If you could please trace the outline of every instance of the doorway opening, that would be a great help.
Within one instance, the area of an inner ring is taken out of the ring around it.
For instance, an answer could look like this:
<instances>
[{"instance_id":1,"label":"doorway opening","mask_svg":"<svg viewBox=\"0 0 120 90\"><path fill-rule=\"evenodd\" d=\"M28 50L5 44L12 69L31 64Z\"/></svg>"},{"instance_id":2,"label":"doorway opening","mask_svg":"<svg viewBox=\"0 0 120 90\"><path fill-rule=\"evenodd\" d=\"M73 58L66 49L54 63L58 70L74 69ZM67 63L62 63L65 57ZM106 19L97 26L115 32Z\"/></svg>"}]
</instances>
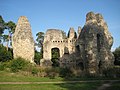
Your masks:
<instances>
[{"instance_id":1,"label":"doorway opening","mask_svg":"<svg viewBox=\"0 0 120 90\"><path fill-rule=\"evenodd\" d=\"M51 59L52 63L53 62L52 66L55 67L59 67L60 54L60 52L59 48L52 48L51 51L51 56L52 54Z\"/></svg>"}]
</instances>

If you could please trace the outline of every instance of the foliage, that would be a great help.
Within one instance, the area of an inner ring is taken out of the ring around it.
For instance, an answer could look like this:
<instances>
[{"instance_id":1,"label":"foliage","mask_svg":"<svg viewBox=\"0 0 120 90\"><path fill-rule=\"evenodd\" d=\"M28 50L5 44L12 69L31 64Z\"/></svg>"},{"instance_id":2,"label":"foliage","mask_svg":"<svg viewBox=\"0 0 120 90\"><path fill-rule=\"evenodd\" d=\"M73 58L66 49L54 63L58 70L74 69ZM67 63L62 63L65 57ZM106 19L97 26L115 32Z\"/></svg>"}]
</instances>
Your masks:
<instances>
[{"instance_id":1,"label":"foliage","mask_svg":"<svg viewBox=\"0 0 120 90\"><path fill-rule=\"evenodd\" d=\"M1 15L0 16L0 44L2 41L2 35L4 32L5 27L4 26L5 23Z\"/></svg>"},{"instance_id":2,"label":"foliage","mask_svg":"<svg viewBox=\"0 0 120 90\"><path fill-rule=\"evenodd\" d=\"M8 51L5 49L7 48L2 45L0 45L0 62L4 62L12 59L13 57L12 53L12 49L8 49L10 50Z\"/></svg>"},{"instance_id":3,"label":"foliage","mask_svg":"<svg viewBox=\"0 0 120 90\"><path fill-rule=\"evenodd\" d=\"M52 79L59 76L60 70L60 68L56 67L52 68L46 68L45 70L47 78L48 77L52 78Z\"/></svg>"},{"instance_id":4,"label":"foliage","mask_svg":"<svg viewBox=\"0 0 120 90\"><path fill-rule=\"evenodd\" d=\"M70 68L61 68L60 71L60 76L63 77L68 78L72 76L72 72Z\"/></svg>"},{"instance_id":5,"label":"foliage","mask_svg":"<svg viewBox=\"0 0 120 90\"><path fill-rule=\"evenodd\" d=\"M104 77L111 77L118 78L119 77L120 79L120 66L115 66L112 68L104 69L102 74L103 74Z\"/></svg>"},{"instance_id":6,"label":"foliage","mask_svg":"<svg viewBox=\"0 0 120 90\"><path fill-rule=\"evenodd\" d=\"M60 53L58 48L53 48L51 54L52 52L52 60L51 61L53 62L52 66L54 67L58 67L59 65L59 61Z\"/></svg>"},{"instance_id":7,"label":"foliage","mask_svg":"<svg viewBox=\"0 0 120 90\"><path fill-rule=\"evenodd\" d=\"M5 24L6 25L6 29L8 29L10 34L13 34L15 31L16 26L14 22L12 21L10 21Z\"/></svg>"},{"instance_id":8,"label":"foliage","mask_svg":"<svg viewBox=\"0 0 120 90\"><path fill-rule=\"evenodd\" d=\"M35 54L34 61L37 65L40 65L40 59L44 58L42 57L42 53L37 51L38 50L35 50Z\"/></svg>"},{"instance_id":9,"label":"foliage","mask_svg":"<svg viewBox=\"0 0 120 90\"><path fill-rule=\"evenodd\" d=\"M33 75L37 75L39 71L37 68L32 68L31 74L32 73Z\"/></svg>"},{"instance_id":10,"label":"foliage","mask_svg":"<svg viewBox=\"0 0 120 90\"><path fill-rule=\"evenodd\" d=\"M35 35L37 36L36 42L37 41L36 45L41 48L43 47L44 34L43 32L39 32Z\"/></svg>"},{"instance_id":11,"label":"foliage","mask_svg":"<svg viewBox=\"0 0 120 90\"><path fill-rule=\"evenodd\" d=\"M1 61L0 64L0 71L4 70L5 68L5 63L4 65Z\"/></svg>"},{"instance_id":12,"label":"foliage","mask_svg":"<svg viewBox=\"0 0 120 90\"><path fill-rule=\"evenodd\" d=\"M5 70L9 71L10 65L11 65L11 61L6 61L8 62L0 62L0 69L1 71Z\"/></svg>"},{"instance_id":13,"label":"foliage","mask_svg":"<svg viewBox=\"0 0 120 90\"><path fill-rule=\"evenodd\" d=\"M5 24L5 29L8 30L8 35L4 35L3 37L5 42L6 41L7 42L6 47L8 51L9 42L11 45L12 42L11 37L12 39L12 35L15 31L15 28L16 26L14 22L10 21L6 23Z\"/></svg>"},{"instance_id":14,"label":"foliage","mask_svg":"<svg viewBox=\"0 0 120 90\"><path fill-rule=\"evenodd\" d=\"M28 63L25 59L18 57L20 58L13 59L11 63L11 71L16 72L20 71L18 70L23 70L25 67L25 65L26 67Z\"/></svg>"},{"instance_id":15,"label":"foliage","mask_svg":"<svg viewBox=\"0 0 120 90\"><path fill-rule=\"evenodd\" d=\"M115 63L114 61L115 65L120 65L120 45L118 48L117 47L113 53L115 58Z\"/></svg>"},{"instance_id":16,"label":"foliage","mask_svg":"<svg viewBox=\"0 0 120 90\"><path fill-rule=\"evenodd\" d=\"M36 42L37 40L36 46L40 48L40 52L35 51L35 63L39 65L40 63L40 59L44 58L43 57L43 45L44 37L44 33L43 32L39 32L35 35L37 36Z\"/></svg>"},{"instance_id":17,"label":"foliage","mask_svg":"<svg viewBox=\"0 0 120 90\"><path fill-rule=\"evenodd\" d=\"M0 18L0 44L3 40L3 42L7 42L6 47L8 52L9 42L11 45L12 41L11 43L12 34L14 33L16 25L15 24L13 21L5 22L2 17L1 15ZM5 30L9 31L8 32L8 34L5 33L7 32L4 33Z\"/></svg>"}]
</instances>

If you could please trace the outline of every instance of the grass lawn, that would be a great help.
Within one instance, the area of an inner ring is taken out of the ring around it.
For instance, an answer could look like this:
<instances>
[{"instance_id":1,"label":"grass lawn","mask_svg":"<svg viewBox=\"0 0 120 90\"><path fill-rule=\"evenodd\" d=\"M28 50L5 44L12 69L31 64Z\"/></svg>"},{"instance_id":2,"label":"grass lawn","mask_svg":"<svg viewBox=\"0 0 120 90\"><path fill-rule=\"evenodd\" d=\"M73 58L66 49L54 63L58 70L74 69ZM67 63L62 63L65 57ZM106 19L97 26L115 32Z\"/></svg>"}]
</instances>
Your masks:
<instances>
[{"instance_id":1,"label":"grass lawn","mask_svg":"<svg viewBox=\"0 0 120 90\"><path fill-rule=\"evenodd\" d=\"M0 84L0 90L97 90L97 88L103 84L104 83L106 83L101 81L97 81L95 82L90 82L74 83L69 83L53 84ZM62 81L67 82L65 81L69 79L66 79L59 77L52 78L46 77L29 76L25 76L18 73L12 73L4 71L0 71L0 82L53 82ZM106 90L120 90L120 82L115 82L117 83L113 83L111 87ZM79 80L88 80L86 79L80 79L82 78L78 79ZM90 80L98 80L94 78L95 79L87 79ZM73 80L78 80L76 79L70 79Z\"/></svg>"},{"instance_id":2,"label":"grass lawn","mask_svg":"<svg viewBox=\"0 0 120 90\"><path fill-rule=\"evenodd\" d=\"M20 74L12 73L7 72L3 71L0 71L0 82L44 82L48 81L46 82L52 81L50 82L59 81L63 81L64 79L60 77L56 77L53 79L52 79L48 77L44 77L30 76L24 76Z\"/></svg>"},{"instance_id":3,"label":"grass lawn","mask_svg":"<svg viewBox=\"0 0 120 90\"><path fill-rule=\"evenodd\" d=\"M116 82L112 84L112 86L107 88L107 90L120 90L120 82Z\"/></svg>"},{"instance_id":4,"label":"grass lawn","mask_svg":"<svg viewBox=\"0 0 120 90\"><path fill-rule=\"evenodd\" d=\"M98 90L96 89L104 83L100 82L93 82L91 83L78 83L70 84L72 83L57 84L23 84L17 85L19 84L9 85L11 84L4 85L0 84L0 90ZM120 90L120 84L118 81L117 83L113 83L112 86L104 90Z\"/></svg>"},{"instance_id":5,"label":"grass lawn","mask_svg":"<svg viewBox=\"0 0 120 90\"><path fill-rule=\"evenodd\" d=\"M91 80L113 80L111 79L116 80L113 78L68 78L70 79L66 78L68 79L59 77L52 78L48 77L44 77L30 76L25 76L18 73L12 73L4 71L0 71L0 82L47 82L62 81L75 81L84 80L82 81ZM120 80L120 78L115 79L118 80Z\"/></svg>"},{"instance_id":6,"label":"grass lawn","mask_svg":"<svg viewBox=\"0 0 120 90\"><path fill-rule=\"evenodd\" d=\"M16 85L18 84L14 85L0 85L0 90L96 90L98 86L102 85L99 83L76 83L72 84L68 83L69 84L28 84L22 85L24 84Z\"/></svg>"}]
</instances>

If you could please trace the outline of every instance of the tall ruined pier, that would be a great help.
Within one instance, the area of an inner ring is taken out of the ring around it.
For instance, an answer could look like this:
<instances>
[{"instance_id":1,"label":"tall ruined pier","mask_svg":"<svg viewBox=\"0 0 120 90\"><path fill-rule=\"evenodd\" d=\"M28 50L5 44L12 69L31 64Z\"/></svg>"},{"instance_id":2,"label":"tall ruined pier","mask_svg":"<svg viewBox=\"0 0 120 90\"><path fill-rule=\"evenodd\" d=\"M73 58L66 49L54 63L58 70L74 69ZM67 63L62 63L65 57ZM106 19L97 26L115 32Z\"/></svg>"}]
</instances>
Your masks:
<instances>
[{"instance_id":1,"label":"tall ruined pier","mask_svg":"<svg viewBox=\"0 0 120 90\"><path fill-rule=\"evenodd\" d=\"M15 32L13 36L12 43L13 50L14 58L21 57L31 62L32 64L34 61L34 41L32 36L31 27L29 22L27 18L28 17L22 16L18 19L18 22L15 30Z\"/></svg>"}]
</instances>

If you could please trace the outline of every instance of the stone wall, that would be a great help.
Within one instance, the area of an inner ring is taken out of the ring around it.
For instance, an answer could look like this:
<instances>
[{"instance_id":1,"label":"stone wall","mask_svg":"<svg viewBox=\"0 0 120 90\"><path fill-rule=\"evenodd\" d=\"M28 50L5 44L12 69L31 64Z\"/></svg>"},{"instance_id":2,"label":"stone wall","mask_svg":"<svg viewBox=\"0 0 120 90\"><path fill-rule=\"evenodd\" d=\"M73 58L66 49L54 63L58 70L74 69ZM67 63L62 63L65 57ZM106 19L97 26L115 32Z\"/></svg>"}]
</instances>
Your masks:
<instances>
[{"instance_id":1,"label":"stone wall","mask_svg":"<svg viewBox=\"0 0 120 90\"><path fill-rule=\"evenodd\" d=\"M86 22L83 28L81 30L81 27L78 27L78 37L76 37L76 33L73 28L70 28L68 35L69 36L65 39L63 38L61 30L51 29L46 32L43 47L43 58L41 61L41 66L47 65L48 66L50 65L46 64L42 64L44 63L42 62L49 61L49 64L52 65L51 58L51 49L54 48L58 48L60 52L60 57L59 64L60 62L60 67L77 67L81 68L85 71L92 74L95 74L100 72L99 70L105 69L109 68L113 66L114 58L114 57L111 51L111 47L113 43L113 38L110 33L109 33L107 24L103 18L101 14L94 14L93 12L89 12L86 16Z\"/></svg>"},{"instance_id":2,"label":"stone wall","mask_svg":"<svg viewBox=\"0 0 120 90\"><path fill-rule=\"evenodd\" d=\"M45 35L43 45L43 59L41 61L41 66L49 66L49 65L51 66L52 65L51 58L52 60L51 50L54 48L58 48L60 52L60 56L59 61L61 67L63 67L66 63L64 62L68 62L74 60L73 57L71 59L70 57L72 53L75 53L75 44L76 40L75 36L75 32L73 28L70 28L69 32L69 36L68 38L64 38L61 30L55 29L48 29ZM66 64L69 66L70 63Z\"/></svg>"},{"instance_id":3,"label":"stone wall","mask_svg":"<svg viewBox=\"0 0 120 90\"><path fill-rule=\"evenodd\" d=\"M31 62L32 64L34 61L34 41L32 36L31 27L29 22L27 18L28 17L22 16L18 19L18 22L15 30L15 32L13 36L12 41L13 52L14 58L21 57Z\"/></svg>"},{"instance_id":4,"label":"stone wall","mask_svg":"<svg viewBox=\"0 0 120 90\"><path fill-rule=\"evenodd\" d=\"M114 58L114 57L110 50L113 42L113 39L110 33L109 33L107 25L103 18L101 14L94 14L93 12L89 12L86 16L86 23L82 29L81 33L78 39L78 42L77 43L79 44L81 57L84 64L85 70L90 73L96 73L100 70L98 69L106 69L113 66Z\"/></svg>"},{"instance_id":5,"label":"stone wall","mask_svg":"<svg viewBox=\"0 0 120 90\"><path fill-rule=\"evenodd\" d=\"M60 67L77 67L82 69L82 70L87 72L91 74L95 74L100 72L99 70L105 69L109 68L113 66L114 58L114 57L111 51L111 47L113 43L113 38L110 33L109 33L107 24L103 18L101 14L94 14L93 12L89 12L86 16L86 20L85 24L83 28L79 27L78 28L78 33L77 35L74 29L75 28L70 28L68 35L68 37L64 36L63 32L62 30L54 29L48 29L44 37L43 48L43 59L40 60L40 65L43 66L52 66L53 62L51 61L52 57L51 51L53 50L51 49L57 48L60 54L59 61ZM34 42L31 31L31 28L27 18L25 16L21 16L18 21L12 41L13 50L14 58L21 57L32 62L33 62L34 56ZM78 38L77 36L78 34Z\"/></svg>"}]
</instances>

